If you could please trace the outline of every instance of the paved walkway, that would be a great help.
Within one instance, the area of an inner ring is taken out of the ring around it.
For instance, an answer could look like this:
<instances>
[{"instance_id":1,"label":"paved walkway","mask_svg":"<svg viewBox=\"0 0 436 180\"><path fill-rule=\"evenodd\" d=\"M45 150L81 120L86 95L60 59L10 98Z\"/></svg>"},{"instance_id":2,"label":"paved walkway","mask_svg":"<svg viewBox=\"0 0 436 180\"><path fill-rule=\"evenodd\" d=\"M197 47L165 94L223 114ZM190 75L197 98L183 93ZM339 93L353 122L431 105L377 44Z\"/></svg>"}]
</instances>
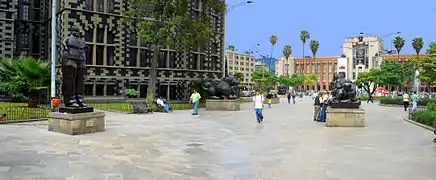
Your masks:
<instances>
[{"instance_id":1,"label":"paved walkway","mask_svg":"<svg viewBox=\"0 0 436 180\"><path fill-rule=\"evenodd\" d=\"M72 136L48 132L45 122L5 125L0 125L0 180L14 179L45 180L125 180L171 179L182 180L188 179L227 180L237 179L242 180L280 180L299 179L303 180L322 179L337 179L352 180L356 179L375 180L380 179L405 180L436 179L434 167L436 163L436 145L432 143L433 135L428 131L403 121L404 111L398 107L382 107L375 104L363 104L367 112L366 116L368 128L325 128L324 124L311 121L313 105L307 100L302 102L298 101L297 105L279 104L265 111L265 123L260 125L255 122L252 104L243 104L240 112L210 112L200 111L201 115L197 117L190 116L190 111L178 111L170 114L136 115L131 114L107 113L107 132L84 135Z\"/></svg>"}]
</instances>

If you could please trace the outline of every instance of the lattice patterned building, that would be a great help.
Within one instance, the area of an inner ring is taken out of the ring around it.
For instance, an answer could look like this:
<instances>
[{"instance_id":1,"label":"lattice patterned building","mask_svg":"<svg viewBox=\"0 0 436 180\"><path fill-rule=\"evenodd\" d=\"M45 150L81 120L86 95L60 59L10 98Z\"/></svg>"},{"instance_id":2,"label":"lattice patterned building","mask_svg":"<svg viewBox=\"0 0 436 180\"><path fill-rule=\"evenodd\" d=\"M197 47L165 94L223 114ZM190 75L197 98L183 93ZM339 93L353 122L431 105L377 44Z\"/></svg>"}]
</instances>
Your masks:
<instances>
[{"instance_id":1,"label":"lattice patterned building","mask_svg":"<svg viewBox=\"0 0 436 180\"><path fill-rule=\"evenodd\" d=\"M128 88L136 89L141 92L141 97L146 97L146 93L149 76L149 68L153 54L148 45L137 38L135 28L127 26L122 20L122 13L128 10L132 4L127 0L57 0L57 35L58 63L61 50L61 40L69 35L69 29L73 26L78 27L85 38L89 49L87 53L87 80L85 90L87 96L113 96L122 90ZM51 59L50 37L51 33L51 0L0 0L0 34L2 38L9 38L10 42L0 41L0 57L16 55L31 56L43 59ZM189 95L189 89L188 85L191 80L206 78L221 78L222 74L223 40L223 28L224 18L223 14L212 14L214 36L207 47L198 47L196 52L177 53L169 47L161 50L157 76L158 80L157 94L172 100L180 100L187 99ZM197 18L202 9L200 0L191 0L192 18ZM15 40L16 44L12 45Z\"/></svg>"}]
</instances>

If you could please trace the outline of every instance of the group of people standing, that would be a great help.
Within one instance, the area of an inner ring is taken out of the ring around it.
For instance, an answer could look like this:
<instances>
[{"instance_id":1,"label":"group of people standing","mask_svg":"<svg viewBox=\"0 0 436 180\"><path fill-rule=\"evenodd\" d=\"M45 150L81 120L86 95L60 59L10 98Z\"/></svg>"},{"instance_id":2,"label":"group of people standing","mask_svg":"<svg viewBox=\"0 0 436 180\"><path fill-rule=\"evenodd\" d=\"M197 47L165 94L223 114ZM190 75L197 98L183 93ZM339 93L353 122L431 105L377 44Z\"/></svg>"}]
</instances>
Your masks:
<instances>
[{"instance_id":1,"label":"group of people standing","mask_svg":"<svg viewBox=\"0 0 436 180\"><path fill-rule=\"evenodd\" d=\"M312 95L312 100L314 103L314 113L313 120L316 121L321 122L325 122L326 120L326 110L328 106L328 102L331 97L329 92L320 92L314 91L314 93Z\"/></svg>"}]
</instances>

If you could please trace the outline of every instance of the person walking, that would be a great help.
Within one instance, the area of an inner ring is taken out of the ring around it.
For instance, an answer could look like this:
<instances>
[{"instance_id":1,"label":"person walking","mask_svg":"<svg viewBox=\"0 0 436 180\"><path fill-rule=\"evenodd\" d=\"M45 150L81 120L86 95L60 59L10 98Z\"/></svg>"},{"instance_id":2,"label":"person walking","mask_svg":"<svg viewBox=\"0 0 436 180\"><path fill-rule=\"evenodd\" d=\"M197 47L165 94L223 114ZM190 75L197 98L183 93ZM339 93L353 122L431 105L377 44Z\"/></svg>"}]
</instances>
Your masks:
<instances>
[{"instance_id":1,"label":"person walking","mask_svg":"<svg viewBox=\"0 0 436 180\"><path fill-rule=\"evenodd\" d=\"M191 94L189 103L193 103L194 105L193 111L192 115L198 115L198 105L200 98L201 100L201 95L197 92L195 91L197 90L192 90L193 93Z\"/></svg>"},{"instance_id":2,"label":"person walking","mask_svg":"<svg viewBox=\"0 0 436 180\"><path fill-rule=\"evenodd\" d=\"M294 105L296 102L296 93L297 92L293 91L292 96L292 101Z\"/></svg>"},{"instance_id":3,"label":"person walking","mask_svg":"<svg viewBox=\"0 0 436 180\"><path fill-rule=\"evenodd\" d=\"M406 112L408 108L410 103L410 97L407 92L404 92L403 96L402 94L403 102L404 109Z\"/></svg>"},{"instance_id":4,"label":"person walking","mask_svg":"<svg viewBox=\"0 0 436 180\"><path fill-rule=\"evenodd\" d=\"M291 96L291 92L288 92L287 96L288 104L290 104Z\"/></svg>"},{"instance_id":5,"label":"person walking","mask_svg":"<svg viewBox=\"0 0 436 180\"><path fill-rule=\"evenodd\" d=\"M268 107L269 108L271 108L272 100L272 98L270 96L268 99L267 97Z\"/></svg>"},{"instance_id":6,"label":"person walking","mask_svg":"<svg viewBox=\"0 0 436 180\"><path fill-rule=\"evenodd\" d=\"M262 112L264 100L264 98L261 94L260 96L260 92L257 91L255 96L253 96L254 108L257 122L259 123L263 122L263 116Z\"/></svg>"},{"instance_id":7,"label":"person walking","mask_svg":"<svg viewBox=\"0 0 436 180\"><path fill-rule=\"evenodd\" d=\"M317 97L313 98L314 106L314 113L313 120L315 121L319 121L319 117L321 109L321 107L320 94L319 96L317 92L316 95L316 96Z\"/></svg>"},{"instance_id":8,"label":"person walking","mask_svg":"<svg viewBox=\"0 0 436 180\"><path fill-rule=\"evenodd\" d=\"M304 100L303 99L303 92L300 92L299 95L300 101Z\"/></svg>"},{"instance_id":9,"label":"person walking","mask_svg":"<svg viewBox=\"0 0 436 180\"><path fill-rule=\"evenodd\" d=\"M416 90L411 97L412 101L412 111L415 111L417 108L418 103L420 100L419 96L416 94Z\"/></svg>"}]
</instances>

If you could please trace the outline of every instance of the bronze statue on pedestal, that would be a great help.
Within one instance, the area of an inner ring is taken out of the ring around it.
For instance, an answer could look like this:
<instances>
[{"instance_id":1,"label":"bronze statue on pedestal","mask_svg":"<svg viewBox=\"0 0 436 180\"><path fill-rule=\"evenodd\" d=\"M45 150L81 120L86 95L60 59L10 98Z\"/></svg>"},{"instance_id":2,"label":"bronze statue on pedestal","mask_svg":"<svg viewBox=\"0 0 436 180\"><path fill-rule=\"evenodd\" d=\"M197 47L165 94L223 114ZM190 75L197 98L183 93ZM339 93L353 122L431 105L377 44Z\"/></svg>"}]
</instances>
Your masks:
<instances>
[{"instance_id":1,"label":"bronze statue on pedestal","mask_svg":"<svg viewBox=\"0 0 436 180\"><path fill-rule=\"evenodd\" d=\"M63 79L62 90L64 99L65 107L88 107L85 103L84 94L84 86L86 71L86 56L85 52L86 48L85 40L81 36L79 30L74 26L70 29L71 33L70 37L65 38L63 42L62 65L62 73Z\"/></svg>"}]
</instances>

